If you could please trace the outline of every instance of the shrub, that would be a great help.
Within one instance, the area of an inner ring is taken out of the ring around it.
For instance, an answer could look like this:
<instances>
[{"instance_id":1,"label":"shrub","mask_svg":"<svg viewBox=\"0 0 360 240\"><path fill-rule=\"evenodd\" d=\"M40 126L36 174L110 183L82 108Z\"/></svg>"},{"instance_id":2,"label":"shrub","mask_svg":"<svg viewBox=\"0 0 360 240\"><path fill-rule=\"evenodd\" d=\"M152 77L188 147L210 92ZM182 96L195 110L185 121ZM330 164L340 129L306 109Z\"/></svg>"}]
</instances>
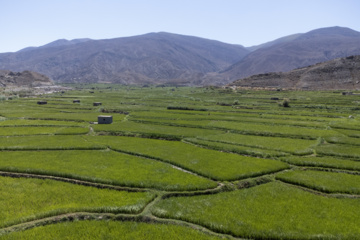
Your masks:
<instances>
[{"instance_id":1,"label":"shrub","mask_svg":"<svg viewBox=\"0 0 360 240\"><path fill-rule=\"evenodd\" d=\"M281 104L283 107L290 107L289 102L291 101L287 98L284 98Z\"/></svg>"}]
</instances>

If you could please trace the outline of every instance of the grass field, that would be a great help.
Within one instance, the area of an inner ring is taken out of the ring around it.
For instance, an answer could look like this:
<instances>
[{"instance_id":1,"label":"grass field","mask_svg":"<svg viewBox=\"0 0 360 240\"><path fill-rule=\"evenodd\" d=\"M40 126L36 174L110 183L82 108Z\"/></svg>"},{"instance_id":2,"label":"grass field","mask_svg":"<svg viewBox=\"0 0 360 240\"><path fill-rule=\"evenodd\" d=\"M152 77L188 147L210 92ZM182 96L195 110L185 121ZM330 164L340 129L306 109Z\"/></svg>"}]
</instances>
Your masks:
<instances>
[{"instance_id":1,"label":"grass field","mask_svg":"<svg viewBox=\"0 0 360 240\"><path fill-rule=\"evenodd\" d=\"M287 157L283 157L282 160L290 164L292 164L298 166L318 167L329 168L341 169L352 170L360 171L360 161L357 161L339 158L329 157L315 157L311 156L307 157L289 156Z\"/></svg>"},{"instance_id":2,"label":"grass field","mask_svg":"<svg viewBox=\"0 0 360 240\"><path fill-rule=\"evenodd\" d=\"M314 171L308 170L306 171L297 170L293 171L289 171L281 173L276 175L276 179L286 182L314 189L320 191L330 193L337 193L360 194L360 175L356 175L339 172L334 172Z\"/></svg>"},{"instance_id":3,"label":"grass field","mask_svg":"<svg viewBox=\"0 0 360 240\"><path fill-rule=\"evenodd\" d=\"M125 137L101 136L95 139L95 140L108 145L113 149L133 154L161 160L161 161L168 162L185 169L215 180L223 180L227 181L236 180L248 177L279 171L288 168L287 164L274 160L250 157L227 153L223 153L218 151L200 148L183 142L169 141L149 139L142 139Z\"/></svg>"},{"instance_id":4,"label":"grass field","mask_svg":"<svg viewBox=\"0 0 360 240\"><path fill-rule=\"evenodd\" d=\"M64 127L60 126L54 127L42 126L34 127L24 126L20 126L18 127L0 127L0 136L14 136L35 135L67 135L82 134L86 134L89 132L89 128L81 127Z\"/></svg>"},{"instance_id":5,"label":"grass field","mask_svg":"<svg viewBox=\"0 0 360 240\"><path fill-rule=\"evenodd\" d=\"M76 240L81 239L93 240L100 239L117 240L121 235L121 239L125 240L142 239L150 239L165 240L169 239L178 240L194 239L201 240L213 240L224 239L221 237L213 236L188 227L168 224L150 224L134 222L104 221L78 221L73 223L63 223L44 226L22 232L11 233L2 237L3 240L37 240L60 239Z\"/></svg>"},{"instance_id":6,"label":"grass field","mask_svg":"<svg viewBox=\"0 0 360 240\"><path fill-rule=\"evenodd\" d=\"M220 142L215 141L211 141L195 138L188 138L183 141L193 144L207 148L225 152L229 152L234 153L250 156L268 158L285 156L288 154L287 153L274 150L270 150L256 147L243 146L235 144Z\"/></svg>"},{"instance_id":7,"label":"grass field","mask_svg":"<svg viewBox=\"0 0 360 240\"><path fill-rule=\"evenodd\" d=\"M312 239L316 236L322 239L356 239L360 233L358 226L360 224L357 212L360 211L360 199L339 199L320 196L280 183L274 182L247 189L240 190L213 195L188 197L169 198L161 202L153 209L153 213L159 217L179 219L201 225L206 226L214 231L234 234L235 236L253 239Z\"/></svg>"},{"instance_id":8,"label":"grass field","mask_svg":"<svg viewBox=\"0 0 360 240\"><path fill-rule=\"evenodd\" d=\"M202 139L205 140L224 143L243 146L260 148L261 149L273 150L285 152L294 154L299 155L307 155L312 154L313 150L310 148L318 144L315 140L295 139L290 138L272 137L256 136L228 133L226 134L209 136Z\"/></svg>"},{"instance_id":9,"label":"grass field","mask_svg":"<svg viewBox=\"0 0 360 240\"><path fill-rule=\"evenodd\" d=\"M218 186L215 182L178 170L167 164L157 161L129 155L112 151L82 150L72 150L68 151L18 151L2 152L0 156L0 170L15 172L22 172L71 178L101 183L131 187L152 188L167 190L194 190L212 188Z\"/></svg>"},{"instance_id":10,"label":"grass field","mask_svg":"<svg viewBox=\"0 0 360 240\"><path fill-rule=\"evenodd\" d=\"M87 141L84 135L57 135L31 136L27 136L14 136L0 137L0 150L43 150L54 149L58 150L79 149L93 150L94 149L104 149L107 147L101 144L98 144Z\"/></svg>"},{"instance_id":11,"label":"grass field","mask_svg":"<svg viewBox=\"0 0 360 240\"><path fill-rule=\"evenodd\" d=\"M180 140L185 137L189 137L204 136L218 134L223 133L223 131L217 130L202 129L183 127L170 126L166 126L150 124L145 124L134 122L128 121L120 122L109 125L101 124L103 125L97 125L93 127L96 132L104 132L117 133L123 135L135 135L156 138L163 138L173 140Z\"/></svg>"},{"instance_id":12,"label":"grass field","mask_svg":"<svg viewBox=\"0 0 360 240\"><path fill-rule=\"evenodd\" d=\"M26 98L15 97L10 100L1 100L0 108L0 239L244 239L357 239L360 235L358 213L360 209L360 129L358 95L343 96L340 91L280 91L237 89L156 86L141 87L110 84L68 84L73 90ZM97 124L98 115L113 115L113 124ZM284 98L290 99L290 108L278 105ZM47 100L47 105L37 105L38 100ZM93 106L93 102L101 102L102 106ZM79 99L81 103L73 103L73 99Z\"/></svg>"},{"instance_id":13,"label":"grass field","mask_svg":"<svg viewBox=\"0 0 360 240\"><path fill-rule=\"evenodd\" d=\"M86 211L91 212L100 212L117 213L121 212L130 213L135 213L140 211L147 203L153 199L154 195L150 193L146 192L133 193L129 192L122 192L113 190L93 188L50 180L18 178L0 177L1 204L0 219L0 227L12 225L18 223L45 217L57 215L65 213Z\"/></svg>"},{"instance_id":14,"label":"grass field","mask_svg":"<svg viewBox=\"0 0 360 240\"><path fill-rule=\"evenodd\" d=\"M329 156L333 156L349 158L360 160L360 148L357 146L348 146L341 144L324 144L316 147L316 153L320 155Z\"/></svg>"}]
</instances>

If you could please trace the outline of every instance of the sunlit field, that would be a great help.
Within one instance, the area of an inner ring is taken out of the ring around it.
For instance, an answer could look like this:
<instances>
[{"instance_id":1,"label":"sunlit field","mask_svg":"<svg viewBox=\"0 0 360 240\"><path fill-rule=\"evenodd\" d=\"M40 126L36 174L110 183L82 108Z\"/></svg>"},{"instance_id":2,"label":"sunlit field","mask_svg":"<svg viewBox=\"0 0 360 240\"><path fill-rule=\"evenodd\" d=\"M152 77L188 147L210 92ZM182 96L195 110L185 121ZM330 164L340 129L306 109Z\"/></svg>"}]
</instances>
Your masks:
<instances>
[{"instance_id":1,"label":"sunlit field","mask_svg":"<svg viewBox=\"0 0 360 240\"><path fill-rule=\"evenodd\" d=\"M105 84L70 85L74 90L43 95L32 98L17 98L0 102L0 239L121 239L202 239L357 239L360 235L358 213L360 209L360 103L358 95L342 95L340 91L276 91L233 89L210 87L197 88L183 87L135 87ZM97 124L99 115L112 115L112 124ZM283 107L281 101L288 98L290 107ZM48 104L38 105L38 100L46 100ZM102 102L101 106L93 106L93 102ZM79 99L81 103L73 103L72 99Z\"/></svg>"}]
</instances>

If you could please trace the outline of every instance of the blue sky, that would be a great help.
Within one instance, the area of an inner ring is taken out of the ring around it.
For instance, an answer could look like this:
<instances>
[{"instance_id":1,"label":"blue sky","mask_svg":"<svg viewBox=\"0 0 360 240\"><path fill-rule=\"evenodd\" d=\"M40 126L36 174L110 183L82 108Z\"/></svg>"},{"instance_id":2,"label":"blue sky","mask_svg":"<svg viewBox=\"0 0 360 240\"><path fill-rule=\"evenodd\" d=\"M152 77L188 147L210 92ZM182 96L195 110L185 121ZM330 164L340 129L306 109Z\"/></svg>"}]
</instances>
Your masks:
<instances>
[{"instance_id":1,"label":"blue sky","mask_svg":"<svg viewBox=\"0 0 360 240\"><path fill-rule=\"evenodd\" d=\"M160 31L196 36L246 46L261 44L290 34L307 32L314 29L332 26L348 27L360 32L360 0L175 0L51 0L0 0L0 21L1 25L0 46L0 53L16 51L29 46L40 46L58 39L72 39L81 38L104 39L131 36Z\"/></svg>"}]
</instances>

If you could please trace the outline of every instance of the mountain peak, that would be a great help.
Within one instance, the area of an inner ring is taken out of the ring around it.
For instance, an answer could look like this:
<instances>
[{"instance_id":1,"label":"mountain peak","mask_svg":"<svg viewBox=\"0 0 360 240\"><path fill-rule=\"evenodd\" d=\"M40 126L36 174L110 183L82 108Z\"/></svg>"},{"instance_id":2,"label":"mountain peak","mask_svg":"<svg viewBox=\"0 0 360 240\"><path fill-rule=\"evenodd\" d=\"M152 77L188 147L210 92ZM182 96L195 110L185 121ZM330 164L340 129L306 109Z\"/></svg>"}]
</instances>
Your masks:
<instances>
[{"instance_id":1,"label":"mountain peak","mask_svg":"<svg viewBox=\"0 0 360 240\"><path fill-rule=\"evenodd\" d=\"M60 39L40 47L24 52L18 52L11 54L0 54L0 68L20 71L28 69L40 72L49 76L57 82L110 82L128 84L169 83L167 82L195 85L197 80L209 72L216 72L233 64L249 53L247 49L241 46L201 38L163 32L159 33L151 33L130 37L99 40L79 39L72 40Z\"/></svg>"},{"instance_id":2,"label":"mountain peak","mask_svg":"<svg viewBox=\"0 0 360 240\"><path fill-rule=\"evenodd\" d=\"M53 47L66 46L75 44L80 43L86 42L92 40L88 38L82 38L80 39L75 39L71 40L63 39L59 39L42 46L40 47L42 48Z\"/></svg>"},{"instance_id":3,"label":"mountain peak","mask_svg":"<svg viewBox=\"0 0 360 240\"><path fill-rule=\"evenodd\" d=\"M225 78L235 80L257 74L273 72L285 72L296 68L308 66L313 64L330 60L337 58L360 54L360 33L351 29L342 27L331 27L318 29L296 36L292 39L288 39L285 41L275 41L276 44L260 48L252 52L240 61L231 66L220 74Z\"/></svg>"},{"instance_id":4,"label":"mountain peak","mask_svg":"<svg viewBox=\"0 0 360 240\"><path fill-rule=\"evenodd\" d=\"M290 35L254 48L252 52L240 45L228 44L199 37L183 35L165 32L154 32L136 36L102 40L80 39L69 40L65 39L60 39L40 47L32 48L14 53L0 54L0 68L21 71L28 69L46 74L58 82L110 82L127 84L164 83L178 83L192 85L224 84L248 76L261 73L287 71L336 58L360 54L360 33L348 28L338 27L332 27L313 30L307 33Z\"/></svg>"},{"instance_id":5,"label":"mountain peak","mask_svg":"<svg viewBox=\"0 0 360 240\"><path fill-rule=\"evenodd\" d=\"M355 31L349 28L336 26L334 27L330 27L317 29L313 30L301 35L298 39L299 40L312 38L325 37L360 37L360 32Z\"/></svg>"}]
</instances>

